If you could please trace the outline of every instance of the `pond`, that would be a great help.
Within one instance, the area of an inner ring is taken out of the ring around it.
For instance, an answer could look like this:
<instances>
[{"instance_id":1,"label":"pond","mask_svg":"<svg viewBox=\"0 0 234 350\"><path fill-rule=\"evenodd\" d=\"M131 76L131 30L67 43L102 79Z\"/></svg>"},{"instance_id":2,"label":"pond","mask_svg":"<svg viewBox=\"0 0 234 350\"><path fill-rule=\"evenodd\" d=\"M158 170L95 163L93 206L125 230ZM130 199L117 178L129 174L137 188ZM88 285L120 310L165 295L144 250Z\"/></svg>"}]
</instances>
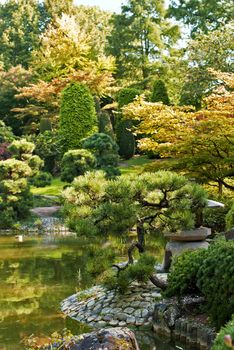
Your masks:
<instances>
[{"instance_id":1,"label":"pond","mask_svg":"<svg viewBox=\"0 0 234 350\"><path fill-rule=\"evenodd\" d=\"M0 350L18 350L25 349L22 340L32 334L39 335L49 335L55 331L61 332L65 328L69 329L74 334L79 334L91 330L88 326L64 317L60 310L60 302L66 297L78 291L96 284L92 266L95 261L95 254L108 243L93 239L89 241L71 238L61 239L53 237L45 236L40 238L28 237L21 243L17 242L14 237L0 237ZM158 340L152 332L136 332L142 350L154 350L156 345L158 350L172 350L176 348ZM123 259L126 247L125 241L111 239L111 248L117 253L119 260ZM163 240L154 241L149 247L161 262L163 251Z\"/></svg>"}]
</instances>

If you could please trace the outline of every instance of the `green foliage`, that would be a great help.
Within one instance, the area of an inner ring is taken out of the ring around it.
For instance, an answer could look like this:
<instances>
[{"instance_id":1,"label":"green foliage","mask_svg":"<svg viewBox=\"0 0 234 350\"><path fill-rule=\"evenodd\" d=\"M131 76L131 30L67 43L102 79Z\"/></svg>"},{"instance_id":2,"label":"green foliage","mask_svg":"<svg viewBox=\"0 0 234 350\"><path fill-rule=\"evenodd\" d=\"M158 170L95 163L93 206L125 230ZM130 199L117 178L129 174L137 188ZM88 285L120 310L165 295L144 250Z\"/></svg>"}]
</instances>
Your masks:
<instances>
[{"instance_id":1,"label":"green foliage","mask_svg":"<svg viewBox=\"0 0 234 350\"><path fill-rule=\"evenodd\" d=\"M196 279L198 271L201 265L207 254L207 251L204 249L200 249L198 250L185 252L174 259L168 275L168 286L164 294L167 298L175 295L177 296L181 296L185 294L189 294L198 293L199 290L196 284Z\"/></svg>"},{"instance_id":2,"label":"green foliage","mask_svg":"<svg viewBox=\"0 0 234 350\"><path fill-rule=\"evenodd\" d=\"M42 118L40 121L40 133L44 133L46 131L51 131L52 129L52 127L50 119L46 118Z\"/></svg>"},{"instance_id":3,"label":"green foliage","mask_svg":"<svg viewBox=\"0 0 234 350\"><path fill-rule=\"evenodd\" d=\"M212 321L218 329L228 321L229 321L234 311L234 269L233 265L234 257L234 242L228 241L220 241L210 246L206 257L201 265L197 275L197 283L198 287L205 297L207 305L207 311Z\"/></svg>"},{"instance_id":4,"label":"green foliage","mask_svg":"<svg viewBox=\"0 0 234 350\"><path fill-rule=\"evenodd\" d=\"M165 84L161 79L157 80L156 80L153 85L153 89L151 97L151 101L154 102L161 102L166 105L169 105L170 103L169 97L167 91Z\"/></svg>"},{"instance_id":5,"label":"green foliage","mask_svg":"<svg viewBox=\"0 0 234 350\"><path fill-rule=\"evenodd\" d=\"M63 90L61 102L60 121L59 131L64 152L65 152L71 149L78 149L81 145L81 140L86 137L94 131L96 126L97 122L94 103L92 96L89 90L84 84L73 83Z\"/></svg>"},{"instance_id":6,"label":"green foliage","mask_svg":"<svg viewBox=\"0 0 234 350\"><path fill-rule=\"evenodd\" d=\"M13 141L15 137L10 127L6 126L4 122L1 119L0 121L0 144L7 142L9 142Z\"/></svg>"},{"instance_id":7,"label":"green foliage","mask_svg":"<svg viewBox=\"0 0 234 350\"><path fill-rule=\"evenodd\" d=\"M114 141L109 135L102 133L95 133L82 141L82 146L86 149L91 151L94 155L96 159L96 168L104 170L109 178L114 177L120 175L120 173L117 167L119 158L117 153L118 149L117 145Z\"/></svg>"},{"instance_id":8,"label":"green foliage","mask_svg":"<svg viewBox=\"0 0 234 350\"><path fill-rule=\"evenodd\" d=\"M41 15L38 1L32 0L20 0L18 1L7 1L0 4L0 18L5 19L0 22L0 42L1 40L0 54L6 67L15 66L20 63L27 68L31 59L33 49L37 48L39 45L39 37L41 26Z\"/></svg>"},{"instance_id":9,"label":"green foliage","mask_svg":"<svg viewBox=\"0 0 234 350\"><path fill-rule=\"evenodd\" d=\"M231 321L230 321L223 327L219 331L217 335L214 343L212 347L212 350L230 350L231 346L229 344L229 347L226 340L225 342L225 336L229 335L233 340L234 338L234 316Z\"/></svg>"},{"instance_id":10,"label":"green foliage","mask_svg":"<svg viewBox=\"0 0 234 350\"><path fill-rule=\"evenodd\" d=\"M12 67L8 70L2 69L0 63L0 103L1 107L0 112L0 119L4 121L7 125L11 127L15 135L21 135L24 128L27 124L29 116L25 118L19 118L14 108L21 108L25 106L28 101L24 98L19 99L15 97L20 88L32 82L32 77L33 75L31 71L25 69L20 65ZM34 118L35 121L35 115Z\"/></svg>"},{"instance_id":11,"label":"green foliage","mask_svg":"<svg viewBox=\"0 0 234 350\"><path fill-rule=\"evenodd\" d=\"M191 28L191 33L194 37L197 33L202 32L206 33L220 27L232 20L231 11L232 6L229 0L215 2L208 0L191 0L185 1L181 0L177 1L173 0L170 5L169 10L169 14L173 16L178 20L181 20L187 25Z\"/></svg>"},{"instance_id":12,"label":"green foliage","mask_svg":"<svg viewBox=\"0 0 234 350\"><path fill-rule=\"evenodd\" d=\"M71 182L73 181L76 176L78 176L82 175L86 172L95 168L96 164L96 159L94 155L89 151L85 149L79 149L77 150L71 150L65 153L62 160L61 165L61 177L62 181Z\"/></svg>"},{"instance_id":13,"label":"green foliage","mask_svg":"<svg viewBox=\"0 0 234 350\"><path fill-rule=\"evenodd\" d=\"M159 62L163 55L163 48L171 48L178 37L178 26L171 23L166 17L166 12L164 6L164 1L146 0L141 1L135 0L128 0L126 4L122 5L120 14L114 14L112 18L113 28L109 37L109 51L116 57L117 69L117 78L127 78L131 81L141 80L149 77L154 65L154 61Z\"/></svg>"},{"instance_id":14,"label":"green foliage","mask_svg":"<svg viewBox=\"0 0 234 350\"><path fill-rule=\"evenodd\" d=\"M160 231L169 230L175 231L182 228L190 228L194 227L196 209L206 206L206 197L203 190L199 185L191 184L184 177L170 172L144 173L141 175L134 175L127 177L120 177L114 180L109 180L105 179L105 174L101 171L93 173L88 173L75 179L71 186L64 191L66 213L69 219L69 223L79 234L84 234L83 230L85 227L85 234L94 234L94 232L103 235L111 232L118 235L126 233L130 229L142 218L146 225L150 220L152 227ZM157 213L161 215L154 215Z\"/></svg>"},{"instance_id":15,"label":"green foliage","mask_svg":"<svg viewBox=\"0 0 234 350\"><path fill-rule=\"evenodd\" d=\"M46 172L40 172L34 176L30 181L30 184L36 187L43 187L51 185L52 177L52 175L50 173Z\"/></svg>"},{"instance_id":16,"label":"green foliage","mask_svg":"<svg viewBox=\"0 0 234 350\"><path fill-rule=\"evenodd\" d=\"M37 154L42 160L43 158L44 164L43 169L47 172L56 173L58 166L58 162L61 156L61 143L58 134L55 132L50 131L46 131L42 133L41 133L35 137L32 137L32 139L35 144L35 154Z\"/></svg>"},{"instance_id":17,"label":"green foliage","mask_svg":"<svg viewBox=\"0 0 234 350\"><path fill-rule=\"evenodd\" d=\"M87 259L86 271L93 276L96 277L104 273L114 261L115 255L115 251L114 253L113 248L104 248L96 249L90 249Z\"/></svg>"},{"instance_id":18,"label":"green foliage","mask_svg":"<svg viewBox=\"0 0 234 350\"><path fill-rule=\"evenodd\" d=\"M123 119L120 115L117 120L116 131L117 142L119 147L119 155L125 159L129 159L133 157L135 153L135 140L134 136L130 130L133 126L133 122L129 120ZM137 95L140 95L140 90L133 88L125 88L119 91L117 98L119 110L120 109L124 106L130 103L134 100Z\"/></svg>"},{"instance_id":19,"label":"green foliage","mask_svg":"<svg viewBox=\"0 0 234 350\"><path fill-rule=\"evenodd\" d=\"M220 239L210 245L208 250L200 250L193 252L186 252L179 256L172 265L169 275L169 285L165 293L166 296L179 295L194 292L200 292L205 298L206 302L205 307L210 319L217 329L218 329L229 320L234 312L234 270L233 266L234 256L234 242L222 240Z\"/></svg>"},{"instance_id":20,"label":"green foliage","mask_svg":"<svg viewBox=\"0 0 234 350\"><path fill-rule=\"evenodd\" d=\"M0 209L1 215L0 228L10 228L16 220L26 217L32 204L32 196L29 188L28 179L33 176L38 172L42 162L38 156L32 155L35 145L23 139L13 141L9 147L9 149L13 157L6 160L0 161Z\"/></svg>"},{"instance_id":21,"label":"green foliage","mask_svg":"<svg viewBox=\"0 0 234 350\"><path fill-rule=\"evenodd\" d=\"M106 288L111 289L118 289L120 293L125 293L129 285L135 281L142 283L147 282L150 276L154 273L156 260L153 256L145 253L140 255L140 256L137 262L128 266L117 274L113 269L106 272L102 275L101 281Z\"/></svg>"},{"instance_id":22,"label":"green foliage","mask_svg":"<svg viewBox=\"0 0 234 350\"><path fill-rule=\"evenodd\" d=\"M126 105L132 102L135 98L137 96L141 94L141 91L137 89L133 88L124 88L120 90L117 96L118 106L120 108L121 108Z\"/></svg>"},{"instance_id":23,"label":"green foliage","mask_svg":"<svg viewBox=\"0 0 234 350\"><path fill-rule=\"evenodd\" d=\"M234 227L234 202L232 206L230 209L227 214L225 218L226 224L226 229L229 230Z\"/></svg>"},{"instance_id":24,"label":"green foliage","mask_svg":"<svg viewBox=\"0 0 234 350\"><path fill-rule=\"evenodd\" d=\"M119 148L119 154L122 158L127 159L129 159L133 157L135 153L135 144L136 142L133 134L130 130L133 126L133 125L132 121L119 118L119 119L117 123L116 130L117 141Z\"/></svg>"}]
</instances>

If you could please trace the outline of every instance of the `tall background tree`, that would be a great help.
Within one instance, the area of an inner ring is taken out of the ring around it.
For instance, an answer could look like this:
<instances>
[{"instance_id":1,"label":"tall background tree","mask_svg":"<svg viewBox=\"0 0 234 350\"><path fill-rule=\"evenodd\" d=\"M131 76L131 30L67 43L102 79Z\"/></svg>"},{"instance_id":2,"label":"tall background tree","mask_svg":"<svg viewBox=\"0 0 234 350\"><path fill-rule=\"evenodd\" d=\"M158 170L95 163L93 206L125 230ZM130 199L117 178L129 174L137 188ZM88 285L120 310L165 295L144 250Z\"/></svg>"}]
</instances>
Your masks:
<instances>
[{"instance_id":1,"label":"tall background tree","mask_svg":"<svg viewBox=\"0 0 234 350\"><path fill-rule=\"evenodd\" d=\"M161 65L162 51L169 48L178 38L178 26L170 23L166 17L166 13L164 4L164 0L128 0L126 4L122 5L121 10L121 14L115 14L112 19L113 25L113 29L109 38L109 51L116 58L117 66L117 72L116 76L119 78L127 77L133 79L144 79L148 77L155 62Z\"/></svg>"},{"instance_id":2,"label":"tall background tree","mask_svg":"<svg viewBox=\"0 0 234 350\"><path fill-rule=\"evenodd\" d=\"M191 35L194 37L198 33L202 32L206 34L211 31L223 26L231 20L232 20L233 6L232 2L228 0L218 0L214 1L206 0L190 0L186 1L182 0L172 0L170 4L169 10L169 14L177 19L182 21L186 25L188 25L191 29Z\"/></svg>"},{"instance_id":3,"label":"tall background tree","mask_svg":"<svg viewBox=\"0 0 234 350\"><path fill-rule=\"evenodd\" d=\"M20 64L27 69L30 64L32 56L32 52L39 47L39 36L43 27L41 7L40 3L36 0L21 0L17 1L13 0L8 0L0 5L0 40L1 44L0 49L0 55L1 59L4 63L5 69Z\"/></svg>"}]
</instances>

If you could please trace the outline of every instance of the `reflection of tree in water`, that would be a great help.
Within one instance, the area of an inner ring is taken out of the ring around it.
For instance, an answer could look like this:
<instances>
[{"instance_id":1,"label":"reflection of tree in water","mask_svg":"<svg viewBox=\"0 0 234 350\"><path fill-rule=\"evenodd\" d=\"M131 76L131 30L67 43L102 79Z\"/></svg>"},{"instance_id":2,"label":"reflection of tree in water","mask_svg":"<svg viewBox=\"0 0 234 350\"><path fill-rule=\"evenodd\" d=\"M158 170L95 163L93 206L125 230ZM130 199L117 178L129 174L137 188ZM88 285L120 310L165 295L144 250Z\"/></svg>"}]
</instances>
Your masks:
<instances>
[{"instance_id":1,"label":"reflection of tree in water","mask_svg":"<svg viewBox=\"0 0 234 350\"><path fill-rule=\"evenodd\" d=\"M12 263L9 261L5 261L2 265L0 271L0 278L1 282L0 287L0 319L2 320L9 316L16 315L20 315L29 314L39 307L39 299L43 293L43 289L39 282L32 284L27 276L22 276L19 270L20 263Z\"/></svg>"}]
</instances>

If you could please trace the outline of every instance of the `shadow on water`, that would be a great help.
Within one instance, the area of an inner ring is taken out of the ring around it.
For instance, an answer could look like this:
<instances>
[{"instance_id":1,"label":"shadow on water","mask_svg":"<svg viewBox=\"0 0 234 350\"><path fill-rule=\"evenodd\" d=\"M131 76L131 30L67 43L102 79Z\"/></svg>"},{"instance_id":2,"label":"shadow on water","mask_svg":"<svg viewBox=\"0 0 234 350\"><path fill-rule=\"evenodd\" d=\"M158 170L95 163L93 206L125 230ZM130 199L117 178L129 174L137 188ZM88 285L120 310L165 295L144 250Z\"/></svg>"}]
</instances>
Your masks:
<instances>
[{"instance_id":1,"label":"shadow on water","mask_svg":"<svg viewBox=\"0 0 234 350\"><path fill-rule=\"evenodd\" d=\"M126 252L126 242L122 239L110 239L110 244L96 239L76 239L72 238L62 239L45 237L39 238L26 238L23 243L16 242L14 237L0 237L0 350L20 350L25 348L21 343L22 339L31 335L49 335L55 331L61 332L65 328L70 329L74 335L90 331L88 326L64 317L60 310L60 302L66 297L78 291L89 287L95 284L95 279L101 268L108 266L107 256L99 253L106 246L117 255L117 260L121 260ZM152 332L136 332L142 350L153 350L155 346L159 350L172 350L176 348L158 340ZM149 249L156 254L161 262L163 251L163 241L149 245ZM94 263L97 255L100 264Z\"/></svg>"}]
</instances>

